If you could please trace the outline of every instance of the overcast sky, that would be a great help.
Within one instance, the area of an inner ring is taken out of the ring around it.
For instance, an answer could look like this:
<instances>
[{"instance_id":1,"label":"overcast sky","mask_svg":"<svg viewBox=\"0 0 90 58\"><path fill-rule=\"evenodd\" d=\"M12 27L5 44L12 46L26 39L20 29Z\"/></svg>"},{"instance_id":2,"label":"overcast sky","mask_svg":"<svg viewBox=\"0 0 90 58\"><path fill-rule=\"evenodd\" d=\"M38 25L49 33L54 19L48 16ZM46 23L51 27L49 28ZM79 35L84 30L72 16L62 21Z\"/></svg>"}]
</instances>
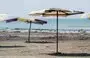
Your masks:
<instances>
[{"instance_id":1,"label":"overcast sky","mask_svg":"<svg viewBox=\"0 0 90 58\"><path fill-rule=\"evenodd\" d=\"M89 4L90 0L0 0L0 13L7 13L14 16L23 16L27 15L30 11L35 10L47 8L59 8L68 9L77 10L81 10L86 12L90 12L90 8Z\"/></svg>"}]
</instances>

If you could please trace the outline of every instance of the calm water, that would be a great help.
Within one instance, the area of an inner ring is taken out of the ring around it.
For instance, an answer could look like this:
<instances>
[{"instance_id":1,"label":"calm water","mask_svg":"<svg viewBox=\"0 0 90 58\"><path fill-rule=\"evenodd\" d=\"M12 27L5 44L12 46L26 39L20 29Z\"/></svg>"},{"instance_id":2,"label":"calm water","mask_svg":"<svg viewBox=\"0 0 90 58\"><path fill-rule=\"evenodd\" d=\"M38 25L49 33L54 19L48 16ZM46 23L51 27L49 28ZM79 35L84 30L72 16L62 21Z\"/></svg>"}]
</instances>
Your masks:
<instances>
[{"instance_id":1,"label":"calm water","mask_svg":"<svg viewBox=\"0 0 90 58\"><path fill-rule=\"evenodd\" d=\"M77 28L82 29L90 29L90 20L88 19L77 19L73 18L75 19L59 19L59 29L79 29ZM11 28L9 29L16 28L27 28L28 30L29 24L28 23L20 22L14 22L8 23L4 22L0 22L0 29ZM42 25L36 24L32 24L32 28L43 29L41 28L46 29L55 29L56 27L56 19L52 19L48 18L50 19L43 19L45 20L49 23Z\"/></svg>"}]
</instances>

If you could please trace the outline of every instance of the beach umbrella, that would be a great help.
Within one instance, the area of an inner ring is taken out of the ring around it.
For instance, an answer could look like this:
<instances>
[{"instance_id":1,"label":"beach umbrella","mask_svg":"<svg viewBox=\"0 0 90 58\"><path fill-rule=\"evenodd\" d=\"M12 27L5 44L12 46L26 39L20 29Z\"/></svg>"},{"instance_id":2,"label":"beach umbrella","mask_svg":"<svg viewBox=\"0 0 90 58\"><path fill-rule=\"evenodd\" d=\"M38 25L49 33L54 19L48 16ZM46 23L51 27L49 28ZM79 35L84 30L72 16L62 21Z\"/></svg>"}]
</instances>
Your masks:
<instances>
[{"instance_id":1,"label":"beach umbrella","mask_svg":"<svg viewBox=\"0 0 90 58\"><path fill-rule=\"evenodd\" d=\"M31 29L31 25L32 23L39 24L46 24L47 22L48 21L44 21L39 19L33 19L35 18L30 19L21 18L17 19L20 21L24 21L25 22L30 23L29 30L28 39L29 40L25 42L30 43L30 37Z\"/></svg>"},{"instance_id":2,"label":"beach umbrella","mask_svg":"<svg viewBox=\"0 0 90 58\"><path fill-rule=\"evenodd\" d=\"M33 23L38 24L42 24L42 25L47 23L47 21L40 20L40 19L28 18L29 19L25 18L12 18L11 19L7 19L3 20L7 22L6 23L17 21L26 22L26 23L30 23L29 29L28 40L29 41L25 41L29 43L30 43L30 39L31 27L32 22Z\"/></svg>"},{"instance_id":3,"label":"beach umbrella","mask_svg":"<svg viewBox=\"0 0 90 58\"><path fill-rule=\"evenodd\" d=\"M35 11L30 12L29 15L36 16L45 16L43 17L52 16L56 16L56 21L57 19L56 24L56 28L57 32L56 33L57 37L56 42L56 53L58 53L58 18L59 16L64 17L72 15L81 14L85 13L81 11L73 11L64 9L56 8L48 8L50 9L46 9Z\"/></svg>"}]
</instances>

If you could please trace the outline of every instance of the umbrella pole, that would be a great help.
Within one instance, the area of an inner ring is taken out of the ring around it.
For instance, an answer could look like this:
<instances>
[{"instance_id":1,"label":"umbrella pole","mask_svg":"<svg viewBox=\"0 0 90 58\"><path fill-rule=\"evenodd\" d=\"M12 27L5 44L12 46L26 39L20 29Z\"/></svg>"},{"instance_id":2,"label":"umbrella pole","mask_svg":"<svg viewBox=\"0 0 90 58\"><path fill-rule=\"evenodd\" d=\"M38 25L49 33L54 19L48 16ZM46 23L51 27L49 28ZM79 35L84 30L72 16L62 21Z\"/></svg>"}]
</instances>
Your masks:
<instances>
[{"instance_id":1,"label":"umbrella pole","mask_svg":"<svg viewBox=\"0 0 90 58\"><path fill-rule=\"evenodd\" d=\"M56 26L57 24L56 28L57 32L56 33L57 37L56 35L56 53L58 53L58 10L57 12L57 17Z\"/></svg>"},{"instance_id":2,"label":"umbrella pole","mask_svg":"<svg viewBox=\"0 0 90 58\"><path fill-rule=\"evenodd\" d=\"M31 29L31 20L30 22L29 28L28 32L29 30L28 37L28 43L30 43L30 39Z\"/></svg>"}]
</instances>

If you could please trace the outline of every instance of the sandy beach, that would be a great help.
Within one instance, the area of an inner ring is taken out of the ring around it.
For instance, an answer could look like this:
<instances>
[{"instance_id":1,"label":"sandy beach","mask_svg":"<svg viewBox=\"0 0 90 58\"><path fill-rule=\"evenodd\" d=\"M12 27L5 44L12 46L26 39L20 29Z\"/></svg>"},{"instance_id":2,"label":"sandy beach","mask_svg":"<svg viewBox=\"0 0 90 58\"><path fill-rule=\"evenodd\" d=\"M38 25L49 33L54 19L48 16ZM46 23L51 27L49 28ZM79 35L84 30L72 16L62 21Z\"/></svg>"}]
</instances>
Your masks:
<instances>
[{"instance_id":1,"label":"sandy beach","mask_svg":"<svg viewBox=\"0 0 90 58\"><path fill-rule=\"evenodd\" d=\"M90 44L89 40L90 42L89 34L88 34L83 37L82 38L80 34L72 34L74 33L70 34L66 33L62 34L64 33L59 33L59 52L64 54L60 54L56 55L52 53L55 53L56 49L56 45L55 41L56 43L56 38L55 33L39 32L35 33L37 32L32 32L31 35L31 43L25 43L25 41L26 41L28 37L28 33L26 32L27 33L23 32L22 33L18 32L8 32L10 33L6 32L2 32L1 34L0 32L1 37L0 35L0 58L16 58L14 57L19 58L60 58L65 57L69 58L70 57L82 57L80 58L84 57L87 58L85 57L89 58L90 54Z\"/></svg>"}]
</instances>

